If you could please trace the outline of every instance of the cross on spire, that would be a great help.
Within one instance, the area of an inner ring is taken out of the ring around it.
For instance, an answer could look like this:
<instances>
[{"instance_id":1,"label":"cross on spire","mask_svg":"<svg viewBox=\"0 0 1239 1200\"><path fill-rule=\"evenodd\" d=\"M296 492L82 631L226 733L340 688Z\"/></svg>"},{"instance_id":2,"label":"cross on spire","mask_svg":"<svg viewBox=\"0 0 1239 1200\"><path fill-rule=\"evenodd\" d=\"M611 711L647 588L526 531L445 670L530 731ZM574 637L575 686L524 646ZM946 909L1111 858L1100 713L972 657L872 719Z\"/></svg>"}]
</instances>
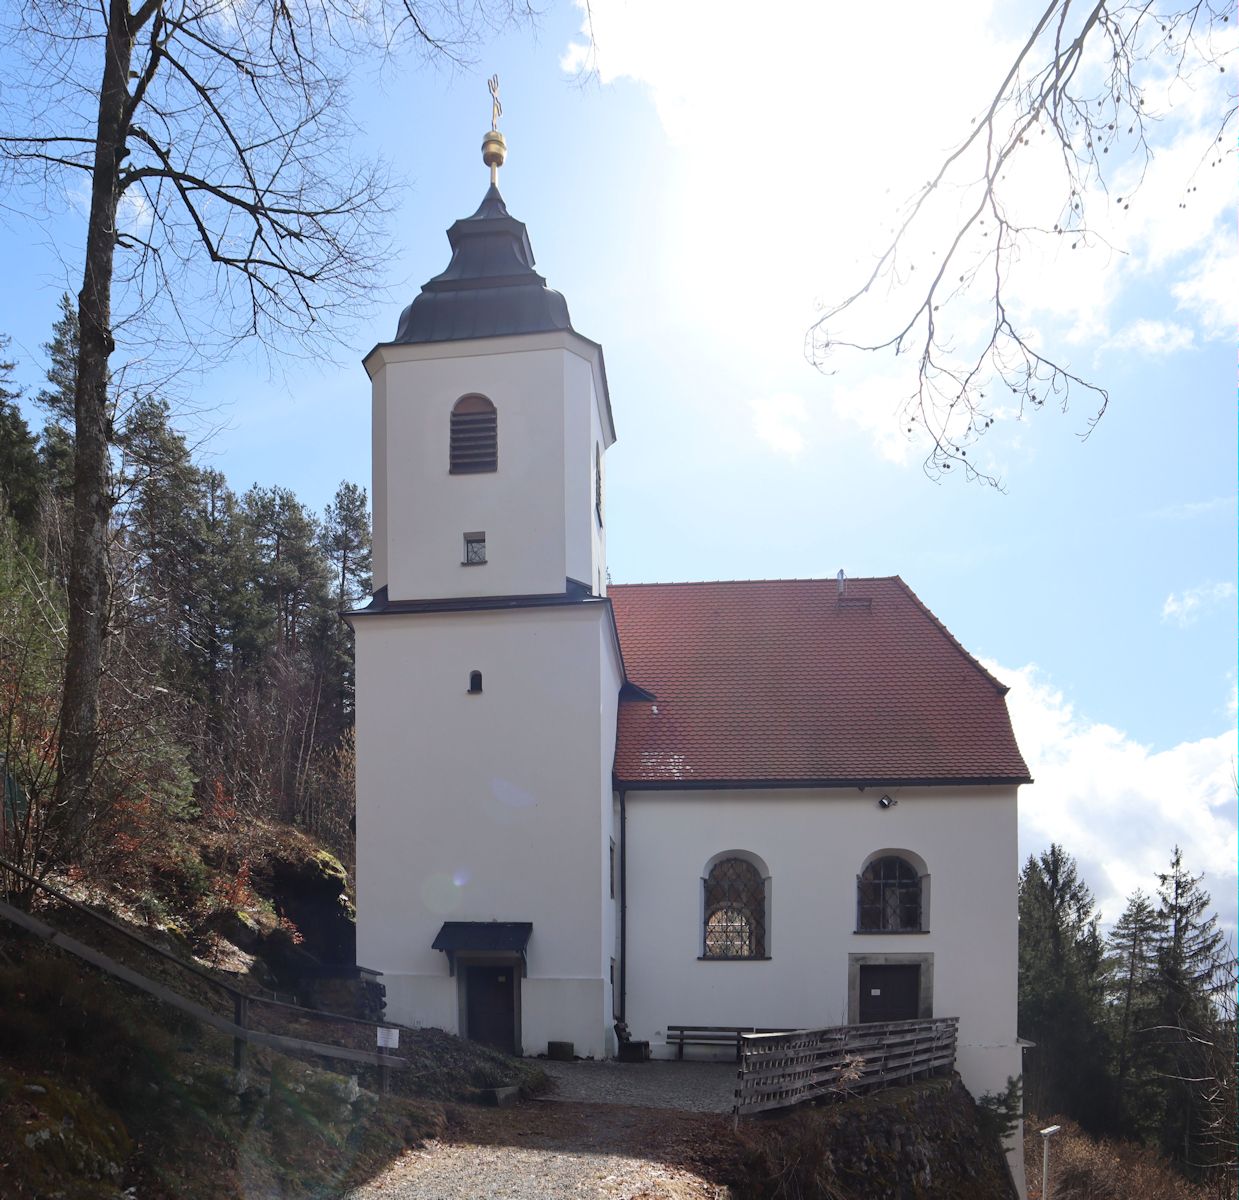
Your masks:
<instances>
[{"instance_id":1,"label":"cross on spire","mask_svg":"<svg viewBox=\"0 0 1239 1200\"><path fill-rule=\"evenodd\" d=\"M482 147L484 163L490 167L492 187L497 187L498 177L498 168L503 165L506 155L506 143L498 128L499 119L502 114L502 106L499 96L499 75L493 74L487 82L492 101L492 118L491 129L484 137Z\"/></svg>"},{"instance_id":2,"label":"cross on spire","mask_svg":"<svg viewBox=\"0 0 1239 1200\"><path fill-rule=\"evenodd\" d=\"M488 89L492 98L492 130L498 131L498 123L503 110L499 95L499 75L493 74L488 81Z\"/></svg>"}]
</instances>

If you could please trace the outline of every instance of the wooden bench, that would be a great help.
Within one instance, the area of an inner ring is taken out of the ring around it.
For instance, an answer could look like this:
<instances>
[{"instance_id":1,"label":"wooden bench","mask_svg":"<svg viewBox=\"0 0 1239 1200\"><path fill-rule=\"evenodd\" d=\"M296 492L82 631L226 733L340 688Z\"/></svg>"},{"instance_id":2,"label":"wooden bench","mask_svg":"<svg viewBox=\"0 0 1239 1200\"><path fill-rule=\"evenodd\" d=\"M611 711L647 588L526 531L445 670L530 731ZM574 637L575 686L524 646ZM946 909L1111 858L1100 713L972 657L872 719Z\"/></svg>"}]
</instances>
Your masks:
<instances>
[{"instance_id":1,"label":"wooden bench","mask_svg":"<svg viewBox=\"0 0 1239 1200\"><path fill-rule=\"evenodd\" d=\"M677 1060L682 1060L685 1045L722 1046L734 1047L736 1062L741 1060L742 1035L755 1033L764 1034L789 1032L781 1028L776 1029L753 1027L682 1025L668 1025L666 1033L667 1045L677 1047Z\"/></svg>"}]
</instances>

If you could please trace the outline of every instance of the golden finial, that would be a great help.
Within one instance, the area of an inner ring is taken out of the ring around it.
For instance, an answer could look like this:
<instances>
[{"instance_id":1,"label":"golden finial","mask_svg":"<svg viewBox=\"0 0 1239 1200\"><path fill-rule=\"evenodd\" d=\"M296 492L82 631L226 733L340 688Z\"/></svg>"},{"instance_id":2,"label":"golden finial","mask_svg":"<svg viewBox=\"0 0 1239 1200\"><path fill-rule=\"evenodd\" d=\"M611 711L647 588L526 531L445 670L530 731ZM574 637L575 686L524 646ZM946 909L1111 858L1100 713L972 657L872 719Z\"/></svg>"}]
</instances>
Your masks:
<instances>
[{"instance_id":1,"label":"golden finial","mask_svg":"<svg viewBox=\"0 0 1239 1200\"><path fill-rule=\"evenodd\" d=\"M497 186L499 167L503 165L506 155L506 143L498 128L499 119L502 114L502 106L499 96L499 80L497 73L488 79L488 87L492 100L492 128L484 137L482 145L483 162L490 167L492 186Z\"/></svg>"}]
</instances>

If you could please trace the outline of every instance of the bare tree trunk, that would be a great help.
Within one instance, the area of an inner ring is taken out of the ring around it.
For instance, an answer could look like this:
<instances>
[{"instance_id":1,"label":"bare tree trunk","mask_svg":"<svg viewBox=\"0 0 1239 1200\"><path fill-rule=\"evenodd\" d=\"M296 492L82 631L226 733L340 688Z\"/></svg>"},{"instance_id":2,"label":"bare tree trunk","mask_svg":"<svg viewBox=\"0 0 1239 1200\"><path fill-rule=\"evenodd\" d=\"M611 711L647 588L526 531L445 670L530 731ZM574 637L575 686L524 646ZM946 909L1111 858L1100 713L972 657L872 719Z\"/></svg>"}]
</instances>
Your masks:
<instances>
[{"instance_id":1,"label":"bare tree trunk","mask_svg":"<svg viewBox=\"0 0 1239 1200\"><path fill-rule=\"evenodd\" d=\"M128 82L133 44L128 5L121 0L111 0L100 95L83 285L79 297L80 340L75 396L76 429L73 530L68 596L69 611L56 802L62 819L76 823L83 814L93 774L98 743L98 702L108 603L106 540L110 506L107 412L108 360L114 346L111 328L111 300L119 186L119 165L125 154L129 99Z\"/></svg>"}]
</instances>

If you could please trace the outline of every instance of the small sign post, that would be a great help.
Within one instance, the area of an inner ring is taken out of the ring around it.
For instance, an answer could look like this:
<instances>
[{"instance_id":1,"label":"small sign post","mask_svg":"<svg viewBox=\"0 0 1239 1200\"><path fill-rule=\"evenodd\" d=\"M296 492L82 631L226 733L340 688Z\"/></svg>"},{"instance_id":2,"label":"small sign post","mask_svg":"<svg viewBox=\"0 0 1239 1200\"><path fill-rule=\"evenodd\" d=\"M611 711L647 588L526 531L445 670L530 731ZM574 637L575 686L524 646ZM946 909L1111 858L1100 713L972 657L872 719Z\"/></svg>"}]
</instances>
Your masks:
<instances>
[{"instance_id":1,"label":"small sign post","mask_svg":"<svg viewBox=\"0 0 1239 1200\"><path fill-rule=\"evenodd\" d=\"M390 1051L399 1049L399 1029L379 1026L376 1030L376 1041L379 1051ZM384 1062L381 1066L381 1085L383 1094L389 1094L389 1077L390 1069Z\"/></svg>"}]
</instances>

